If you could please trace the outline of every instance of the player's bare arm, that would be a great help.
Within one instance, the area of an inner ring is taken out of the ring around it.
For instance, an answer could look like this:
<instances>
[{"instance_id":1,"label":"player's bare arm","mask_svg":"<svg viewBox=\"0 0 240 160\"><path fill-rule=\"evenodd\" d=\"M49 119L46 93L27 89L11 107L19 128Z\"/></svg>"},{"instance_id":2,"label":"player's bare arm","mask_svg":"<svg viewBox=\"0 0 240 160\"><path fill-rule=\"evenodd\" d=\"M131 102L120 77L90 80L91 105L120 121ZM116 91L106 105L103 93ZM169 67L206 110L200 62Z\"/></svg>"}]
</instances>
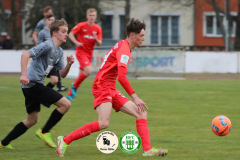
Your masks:
<instances>
[{"instance_id":1,"label":"player's bare arm","mask_svg":"<svg viewBox=\"0 0 240 160\"><path fill-rule=\"evenodd\" d=\"M76 39L74 34L72 33L74 32L70 32L69 35L70 40L77 46L75 47L79 47L83 46L83 43L77 41L77 39Z\"/></svg>"},{"instance_id":2,"label":"player's bare arm","mask_svg":"<svg viewBox=\"0 0 240 160\"><path fill-rule=\"evenodd\" d=\"M98 40L98 38L96 34L94 33L93 32L93 36L96 41L96 44L99 46L103 45L102 44L102 40Z\"/></svg>"},{"instance_id":3,"label":"player's bare arm","mask_svg":"<svg viewBox=\"0 0 240 160\"><path fill-rule=\"evenodd\" d=\"M67 64L64 69L60 70L59 71L60 76L63 78L65 78L67 75L70 69L72 64L73 64L75 60L73 56L71 55L69 56L67 56Z\"/></svg>"},{"instance_id":4,"label":"player's bare arm","mask_svg":"<svg viewBox=\"0 0 240 160\"><path fill-rule=\"evenodd\" d=\"M20 84L21 82L24 86L25 85L29 83L29 79L27 77L27 67L30 56L30 53L28 52L26 52L22 54L21 59L21 71Z\"/></svg>"}]
</instances>

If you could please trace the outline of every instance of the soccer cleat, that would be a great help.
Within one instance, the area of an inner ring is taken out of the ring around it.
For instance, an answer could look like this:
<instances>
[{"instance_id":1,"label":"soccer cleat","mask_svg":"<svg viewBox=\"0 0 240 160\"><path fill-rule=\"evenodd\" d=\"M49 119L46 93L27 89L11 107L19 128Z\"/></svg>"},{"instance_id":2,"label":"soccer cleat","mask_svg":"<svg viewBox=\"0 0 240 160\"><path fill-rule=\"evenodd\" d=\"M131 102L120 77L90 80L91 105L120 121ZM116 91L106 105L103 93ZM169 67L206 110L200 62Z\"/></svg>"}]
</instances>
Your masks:
<instances>
[{"instance_id":1,"label":"soccer cleat","mask_svg":"<svg viewBox=\"0 0 240 160\"><path fill-rule=\"evenodd\" d=\"M168 154L168 150L167 149L163 149L154 147L153 148L145 152L144 152L142 156L162 156L163 157L167 155Z\"/></svg>"},{"instance_id":2,"label":"soccer cleat","mask_svg":"<svg viewBox=\"0 0 240 160\"><path fill-rule=\"evenodd\" d=\"M69 95L65 97L67 98L67 99L71 101L74 101L74 98L71 96Z\"/></svg>"},{"instance_id":3,"label":"soccer cleat","mask_svg":"<svg viewBox=\"0 0 240 160\"><path fill-rule=\"evenodd\" d=\"M76 97L77 97L77 88L73 86L73 82L71 85L71 91L73 96Z\"/></svg>"},{"instance_id":4,"label":"soccer cleat","mask_svg":"<svg viewBox=\"0 0 240 160\"><path fill-rule=\"evenodd\" d=\"M36 132L37 137L43 140L47 146L52 147L50 148L55 148L58 146L53 142L52 138L51 133L42 133L42 130L40 129L39 128Z\"/></svg>"},{"instance_id":5,"label":"soccer cleat","mask_svg":"<svg viewBox=\"0 0 240 160\"><path fill-rule=\"evenodd\" d=\"M16 149L14 148L13 148L11 144L9 144L5 146L3 146L0 142L0 148L12 149Z\"/></svg>"},{"instance_id":6,"label":"soccer cleat","mask_svg":"<svg viewBox=\"0 0 240 160\"><path fill-rule=\"evenodd\" d=\"M66 91L69 89L64 86L59 87L61 88L57 88L58 93L59 92Z\"/></svg>"},{"instance_id":7,"label":"soccer cleat","mask_svg":"<svg viewBox=\"0 0 240 160\"><path fill-rule=\"evenodd\" d=\"M56 149L57 154L61 157L63 157L66 150L69 145L66 144L63 139L63 136L58 136L57 140L58 142L57 151Z\"/></svg>"}]
</instances>

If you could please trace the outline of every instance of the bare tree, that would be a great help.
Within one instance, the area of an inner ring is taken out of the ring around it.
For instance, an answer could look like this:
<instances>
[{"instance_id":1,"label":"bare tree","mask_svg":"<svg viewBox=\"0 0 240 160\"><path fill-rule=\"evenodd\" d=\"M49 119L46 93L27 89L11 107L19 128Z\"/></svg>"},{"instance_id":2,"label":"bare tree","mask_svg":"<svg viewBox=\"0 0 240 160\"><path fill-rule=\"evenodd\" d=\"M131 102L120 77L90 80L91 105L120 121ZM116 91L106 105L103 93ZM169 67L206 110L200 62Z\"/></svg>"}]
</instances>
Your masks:
<instances>
[{"instance_id":1,"label":"bare tree","mask_svg":"<svg viewBox=\"0 0 240 160\"><path fill-rule=\"evenodd\" d=\"M216 1L217 0L207 0L213 7L216 13L217 22L220 27L221 32L222 32L225 43L226 45L226 37L228 33L228 39L227 39L229 46L229 51L238 50L240 50L240 29L239 31L240 25L240 0L238 0L238 12L237 16L232 15L231 16L230 11L231 13L229 5L230 1L228 0L224 1L226 2L225 7L226 7L225 10L221 9ZM222 17L219 15L222 14L227 17L228 23L228 27L227 34L225 29L225 27L223 23ZM235 38L235 44L232 38L233 24L234 21L236 23Z\"/></svg>"},{"instance_id":2,"label":"bare tree","mask_svg":"<svg viewBox=\"0 0 240 160\"><path fill-rule=\"evenodd\" d=\"M130 14L131 4L130 0L126 0L125 11L124 22L123 33L125 33L124 36L125 39L126 37L125 28L127 24L130 19Z\"/></svg>"}]
</instances>

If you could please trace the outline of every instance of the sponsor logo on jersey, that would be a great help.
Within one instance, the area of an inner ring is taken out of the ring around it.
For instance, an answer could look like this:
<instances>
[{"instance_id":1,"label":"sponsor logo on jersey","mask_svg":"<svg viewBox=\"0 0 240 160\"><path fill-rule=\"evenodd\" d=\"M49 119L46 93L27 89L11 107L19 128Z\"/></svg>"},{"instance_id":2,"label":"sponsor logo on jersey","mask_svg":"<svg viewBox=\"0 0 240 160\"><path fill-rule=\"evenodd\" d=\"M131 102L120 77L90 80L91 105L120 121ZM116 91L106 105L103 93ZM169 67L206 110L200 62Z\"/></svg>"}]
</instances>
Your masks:
<instances>
[{"instance_id":1,"label":"sponsor logo on jersey","mask_svg":"<svg viewBox=\"0 0 240 160\"><path fill-rule=\"evenodd\" d=\"M122 55L121 58L120 62L123 63L127 65L129 58L130 57L126 55Z\"/></svg>"},{"instance_id":2,"label":"sponsor logo on jersey","mask_svg":"<svg viewBox=\"0 0 240 160\"><path fill-rule=\"evenodd\" d=\"M84 35L84 38L90 39L94 39L94 37L90 35Z\"/></svg>"}]
</instances>

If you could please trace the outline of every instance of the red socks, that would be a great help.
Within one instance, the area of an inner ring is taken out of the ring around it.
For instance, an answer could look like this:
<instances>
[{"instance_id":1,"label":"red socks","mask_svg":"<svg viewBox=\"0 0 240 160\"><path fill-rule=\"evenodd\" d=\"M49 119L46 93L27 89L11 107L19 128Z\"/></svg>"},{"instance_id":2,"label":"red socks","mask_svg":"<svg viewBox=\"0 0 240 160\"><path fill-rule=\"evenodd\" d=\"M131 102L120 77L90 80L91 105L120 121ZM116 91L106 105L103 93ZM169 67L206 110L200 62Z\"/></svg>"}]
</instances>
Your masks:
<instances>
[{"instance_id":1,"label":"red socks","mask_svg":"<svg viewBox=\"0 0 240 160\"><path fill-rule=\"evenodd\" d=\"M76 78L73 84L74 87L79 88L80 84L85 80L87 76L83 73L85 72L81 72L77 79Z\"/></svg>"},{"instance_id":2,"label":"red socks","mask_svg":"<svg viewBox=\"0 0 240 160\"><path fill-rule=\"evenodd\" d=\"M145 119L139 119L135 121L137 122L136 123L137 131L138 133L141 138L143 151L147 151L151 149L152 148L150 144L150 140L149 131L147 124L147 120Z\"/></svg>"},{"instance_id":3,"label":"red socks","mask_svg":"<svg viewBox=\"0 0 240 160\"><path fill-rule=\"evenodd\" d=\"M95 122L88 123L63 138L64 142L69 145L72 141L77 140L84 137L89 135L94 132L96 132L100 130L99 123L98 121L93 121ZM147 126L147 120L145 119L139 119L135 121L137 122L136 123L137 131L141 138L142 143L143 151L147 151L151 149L152 148L150 143L149 130Z\"/></svg>"},{"instance_id":4,"label":"red socks","mask_svg":"<svg viewBox=\"0 0 240 160\"><path fill-rule=\"evenodd\" d=\"M96 132L100 130L99 123L98 121L93 121L95 122L88 123L83 126L80 128L76 130L70 134L64 137L63 139L65 143L69 145L72 141L77 140L84 137L89 135L94 132Z\"/></svg>"}]
</instances>

